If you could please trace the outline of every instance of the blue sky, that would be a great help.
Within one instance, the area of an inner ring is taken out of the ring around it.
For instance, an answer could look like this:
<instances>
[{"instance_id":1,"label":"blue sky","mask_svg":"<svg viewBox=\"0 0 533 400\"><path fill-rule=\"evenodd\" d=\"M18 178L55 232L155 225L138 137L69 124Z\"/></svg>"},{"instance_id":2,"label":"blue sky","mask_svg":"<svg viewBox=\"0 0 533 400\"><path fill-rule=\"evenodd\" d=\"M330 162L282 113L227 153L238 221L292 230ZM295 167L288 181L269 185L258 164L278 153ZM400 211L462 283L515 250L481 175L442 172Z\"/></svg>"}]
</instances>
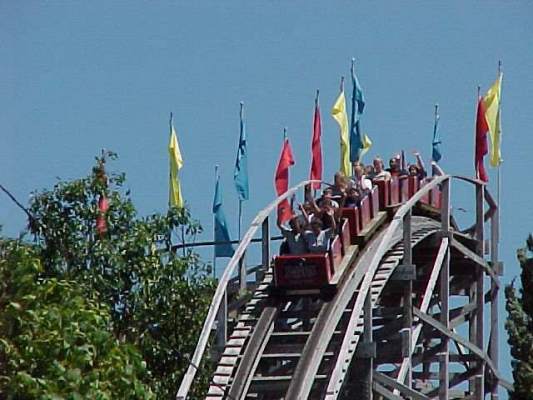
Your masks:
<instances>
[{"instance_id":1,"label":"blue sky","mask_svg":"<svg viewBox=\"0 0 533 400\"><path fill-rule=\"evenodd\" d=\"M86 175L101 148L113 149L121 158L111 169L126 172L134 200L142 215L166 209L168 167L167 150L169 114L172 110L185 163L182 173L182 190L194 214L206 228L204 239L210 239L214 164L220 164L225 208L234 237L236 233L237 209L232 173L238 137L239 101L245 101L250 163L251 199L245 206L245 223L273 198L273 174L281 146L283 127L287 126L297 163L291 172L293 184L308 176L314 92L320 87L326 176L331 176L338 167L338 130L329 114L336 95L341 74L348 76L351 56L357 59L357 72L367 100L361 124L375 143L369 154L387 157L403 148L409 153L416 148L427 158L430 154L434 104L439 102L443 151L442 167L449 173L471 175L477 84L485 91L496 77L497 60L502 59L504 72L502 116L503 123L502 258L506 266L503 282L507 283L519 272L514 253L533 228L533 213L528 209L533 193L531 166L533 113L531 105L533 58L531 47L533 4L529 2L316 2L312 1L156 2L61 2L0 2L0 181L25 204L32 190L51 187L58 177L69 179ZM0 196L0 220L5 234L16 235L25 225L25 217L4 195ZM461 188L455 190L455 204L472 213L470 199ZM501 362L504 373L509 376L509 359L503 350Z\"/></svg>"}]
</instances>

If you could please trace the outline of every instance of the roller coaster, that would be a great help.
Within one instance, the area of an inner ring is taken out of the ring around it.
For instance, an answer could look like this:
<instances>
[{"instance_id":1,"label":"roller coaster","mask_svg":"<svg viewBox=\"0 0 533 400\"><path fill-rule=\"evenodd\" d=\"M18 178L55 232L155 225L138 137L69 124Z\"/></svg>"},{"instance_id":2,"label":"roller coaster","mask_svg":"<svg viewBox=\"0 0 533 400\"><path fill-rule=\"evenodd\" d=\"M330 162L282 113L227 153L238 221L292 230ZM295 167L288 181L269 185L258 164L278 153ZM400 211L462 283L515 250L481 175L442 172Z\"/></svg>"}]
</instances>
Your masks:
<instances>
[{"instance_id":1,"label":"roller coaster","mask_svg":"<svg viewBox=\"0 0 533 400\"><path fill-rule=\"evenodd\" d=\"M207 359L216 359L216 367L206 396L207 400L234 399L413 399L498 398L498 385L511 390L511 385L498 372L498 297L502 264L498 258L498 206L483 181L441 173L412 187L393 182L376 186L353 215L347 215L339 236L339 244L329 251L325 281L315 287L304 285L306 266L286 263L272 256L270 221L278 205L316 181L304 181L293 187L257 214L225 269L214 295L196 348L176 396L177 400L188 400L198 367ZM472 201L476 219L461 230L452 212L452 183L470 185L474 194ZM245 256L253 241L261 241L261 266L246 269ZM210 341L215 341L215 351L208 351ZM259 230L260 239L254 238Z\"/></svg>"}]
</instances>

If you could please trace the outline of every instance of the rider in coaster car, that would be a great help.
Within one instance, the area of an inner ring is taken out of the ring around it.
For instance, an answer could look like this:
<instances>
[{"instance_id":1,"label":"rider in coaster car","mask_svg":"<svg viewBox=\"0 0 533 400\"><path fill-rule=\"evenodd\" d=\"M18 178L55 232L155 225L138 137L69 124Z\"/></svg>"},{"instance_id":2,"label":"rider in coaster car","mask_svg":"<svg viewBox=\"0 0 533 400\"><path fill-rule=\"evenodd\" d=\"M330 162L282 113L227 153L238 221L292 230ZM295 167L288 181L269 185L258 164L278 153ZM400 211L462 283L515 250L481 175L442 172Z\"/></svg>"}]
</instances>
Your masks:
<instances>
[{"instance_id":1,"label":"rider in coaster car","mask_svg":"<svg viewBox=\"0 0 533 400\"><path fill-rule=\"evenodd\" d=\"M354 173L353 186L363 195L367 193L372 190L372 184L371 180L367 178L364 171L364 167L360 164L354 166Z\"/></svg>"},{"instance_id":2,"label":"rider in coaster car","mask_svg":"<svg viewBox=\"0 0 533 400\"><path fill-rule=\"evenodd\" d=\"M391 176L390 172L386 171L384 168L383 162L381 158L377 157L373 160L373 165L375 173L373 179L374 181L383 180L390 180Z\"/></svg>"},{"instance_id":3,"label":"rider in coaster car","mask_svg":"<svg viewBox=\"0 0 533 400\"><path fill-rule=\"evenodd\" d=\"M307 252L306 244L304 240L303 235L304 230L302 228L299 217L295 216L289 220L289 228L283 225L278 222L277 224L279 229L287 244L289 254L296 255L303 254Z\"/></svg>"},{"instance_id":4,"label":"rider in coaster car","mask_svg":"<svg viewBox=\"0 0 533 400\"><path fill-rule=\"evenodd\" d=\"M328 215L331 221L332 226L331 228L323 229L323 224L321 219L314 217L310 224L311 229L304 232L304 239L307 246L307 250L311 253L324 253L329 250L330 242L334 235L336 225L335 224L335 220L333 216L333 211L331 208L327 215Z\"/></svg>"}]
</instances>

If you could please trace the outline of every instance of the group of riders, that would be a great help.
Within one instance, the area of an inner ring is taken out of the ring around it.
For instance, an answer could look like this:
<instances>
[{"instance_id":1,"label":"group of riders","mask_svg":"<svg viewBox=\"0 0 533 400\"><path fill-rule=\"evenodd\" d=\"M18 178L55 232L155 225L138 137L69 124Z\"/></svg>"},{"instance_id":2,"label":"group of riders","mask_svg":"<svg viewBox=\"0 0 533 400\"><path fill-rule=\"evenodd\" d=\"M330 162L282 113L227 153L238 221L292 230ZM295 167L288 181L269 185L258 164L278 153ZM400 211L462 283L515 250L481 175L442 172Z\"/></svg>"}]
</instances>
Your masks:
<instances>
[{"instance_id":1,"label":"group of riders","mask_svg":"<svg viewBox=\"0 0 533 400\"><path fill-rule=\"evenodd\" d=\"M370 165L365 165L360 162L353 163L353 175L348 177L339 172L334 175L334 184L326 186L322 191L321 196L315 199L310 187L306 188L304 202L298 204L299 213L294 215L287 223L282 224L278 222L278 226L284 239L281 249L281 253L295 255L314 253L324 253L328 251L332 239L337 234L341 216L342 208L358 207L361 201L372 189L376 182L383 180L389 180L394 177L415 176L420 180L426 177L426 170L422 158L418 152L414 152L416 162L405 166L402 156L397 155L389 159L389 168L385 168L383 161L380 157L376 157Z\"/></svg>"}]
</instances>

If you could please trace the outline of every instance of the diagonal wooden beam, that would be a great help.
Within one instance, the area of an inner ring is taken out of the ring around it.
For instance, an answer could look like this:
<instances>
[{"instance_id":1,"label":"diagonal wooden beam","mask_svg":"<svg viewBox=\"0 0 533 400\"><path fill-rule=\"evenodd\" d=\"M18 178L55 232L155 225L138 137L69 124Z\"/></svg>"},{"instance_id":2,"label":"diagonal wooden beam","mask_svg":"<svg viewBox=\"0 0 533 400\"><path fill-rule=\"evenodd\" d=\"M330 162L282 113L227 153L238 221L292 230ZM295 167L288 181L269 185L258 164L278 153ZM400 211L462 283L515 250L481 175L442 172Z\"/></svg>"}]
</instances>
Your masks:
<instances>
[{"instance_id":1,"label":"diagonal wooden beam","mask_svg":"<svg viewBox=\"0 0 533 400\"><path fill-rule=\"evenodd\" d=\"M467 340L445 327L438 321L428 314L422 312L417 308L413 308L413 313L425 323L430 325L440 332L469 350L478 357L484 361L491 370L493 374L502 386L509 390L512 390L512 384L501 377L500 373L496 369L494 365L486 353L481 349Z\"/></svg>"},{"instance_id":2,"label":"diagonal wooden beam","mask_svg":"<svg viewBox=\"0 0 533 400\"><path fill-rule=\"evenodd\" d=\"M376 382L373 382L373 389L377 394L381 395L384 399L391 400L403 400L403 398L395 394Z\"/></svg>"},{"instance_id":3,"label":"diagonal wooden beam","mask_svg":"<svg viewBox=\"0 0 533 400\"><path fill-rule=\"evenodd\" d=\"M498 277L489 265L487 261L486 261L480 256L473 251L469 249L457 240L452 237L451 243L452 247L453 247L460 252L467 258L474 262L483 268L487 274L491 277L492 280L499 289L500 287L500 283Z\"/></svg>"},{"instance_id":4,"label":"diagonal wooden beam","mask_svg":"<svg viewBox=\"0 0 533 400\"><path fill-rule=\"evenodd\" d=\"M382 373L374 370L374 378L378 383L382 385L391 387L394 389L399 391L403 396L409 397L413 400L429 400L430 398L419 392L410 388L409 387Z\"/></svg>"}]
</instances>

